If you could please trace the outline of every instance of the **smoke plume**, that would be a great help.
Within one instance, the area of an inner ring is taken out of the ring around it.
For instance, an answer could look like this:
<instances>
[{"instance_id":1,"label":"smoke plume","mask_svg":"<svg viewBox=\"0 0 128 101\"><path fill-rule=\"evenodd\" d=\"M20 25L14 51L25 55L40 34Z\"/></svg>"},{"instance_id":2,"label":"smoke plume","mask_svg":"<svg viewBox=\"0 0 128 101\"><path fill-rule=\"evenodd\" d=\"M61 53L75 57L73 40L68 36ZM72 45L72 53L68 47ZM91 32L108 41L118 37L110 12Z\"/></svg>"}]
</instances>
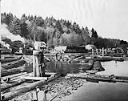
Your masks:
<instances>
[{"instance_id":1,"label":"smoke plume","mask_svg":"<svg viewBox=\"0 0 128 101\"><path fill-rule=\"evenodd\" d=\"M1 38L8 38L12 41L18 41L19 40L23 42L24 44L24 38L23 38L19 35L15 35L11 33L10 32L7 28L7 25L6 24L2 24L1 27L1 32L0 30Z\"/></svg>"}]
</instances>

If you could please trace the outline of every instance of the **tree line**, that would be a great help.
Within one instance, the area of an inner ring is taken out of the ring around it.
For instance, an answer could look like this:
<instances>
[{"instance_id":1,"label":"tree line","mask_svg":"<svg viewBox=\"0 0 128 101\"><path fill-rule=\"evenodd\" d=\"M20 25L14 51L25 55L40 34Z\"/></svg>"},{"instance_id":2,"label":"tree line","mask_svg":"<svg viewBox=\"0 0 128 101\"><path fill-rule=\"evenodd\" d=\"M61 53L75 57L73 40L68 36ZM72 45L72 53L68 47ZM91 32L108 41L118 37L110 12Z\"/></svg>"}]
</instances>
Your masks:
<instances>
[{"instance_id":1,"label":"tree line","mask_svg":"<svg viewBox=\"0 0 128 101\"><path fill-rule=\"evenodd\" d=\"M2 19L1 19L3 24L4 23L8 25L8 27L9 31L15 35L19 35L24 38L28 40L34 41L42 41L46 42L49 47L53 47L57 45L76 46L84 46L88 44L92 44L96 46L98 48L111 48L123 46L124 47L128 46L128 42L127 42L123 40L117 39L103 38L99 36L98 35L97 31L94 28L90 29L89 30L87 26L83 27L81 27L75 22L72 23L72 22L68 20L60 19L58 20L53 17L47 17L44 19L40 16L34 16L32 15L26 16L24 13L21 18L17 18L16 16L11 13L3 13L1 14Z\"/></svg>"}]
</instances>

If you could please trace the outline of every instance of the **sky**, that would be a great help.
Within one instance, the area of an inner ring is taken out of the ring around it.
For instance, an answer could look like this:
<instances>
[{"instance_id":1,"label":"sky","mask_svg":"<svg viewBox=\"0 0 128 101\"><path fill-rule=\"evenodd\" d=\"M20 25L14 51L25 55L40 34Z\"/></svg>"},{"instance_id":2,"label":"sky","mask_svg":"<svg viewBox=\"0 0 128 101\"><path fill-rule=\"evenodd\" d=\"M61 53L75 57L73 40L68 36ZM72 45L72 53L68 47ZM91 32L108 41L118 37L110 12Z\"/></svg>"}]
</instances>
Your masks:
<instances>
[{"instance_id":1,"label":"sky","mask_svg":"<svg viewBox=\"0 0 128 101\"><path fill-rule=\"evenodd\" d=\"M61 19L61 18L74 22L74 21L80 25L80 27L86 27L86 25L90 29L93 27L98 33L98 35L107 38L114 38L123 40L128 41L128 0L2 0L1 5L1 11L4 12L10 12L20 18L23 15L21 14L32 15L42 16L43 18L52 16L57 19Z\"/></svg>"}]
</instances>

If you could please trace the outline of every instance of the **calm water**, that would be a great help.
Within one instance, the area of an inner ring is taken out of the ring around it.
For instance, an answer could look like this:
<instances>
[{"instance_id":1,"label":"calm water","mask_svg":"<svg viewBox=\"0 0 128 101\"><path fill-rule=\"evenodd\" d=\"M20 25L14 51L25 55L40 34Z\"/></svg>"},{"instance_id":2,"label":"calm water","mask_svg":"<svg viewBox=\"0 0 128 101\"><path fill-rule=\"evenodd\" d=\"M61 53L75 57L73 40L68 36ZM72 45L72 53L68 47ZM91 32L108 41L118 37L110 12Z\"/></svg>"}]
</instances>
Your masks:
<instances>
[{"instance_id":1,"label":"calm water","mask_svg":"<svg viewBox=\"0 0 128 101\"><path fill-rule=\"evenodd\" d=\"M86 64L81 65L83 64L74 63L60 62L59 61L55 62L54 61L52 62L47 63L47 71L52 72L60 72L71 73L75 73L84 72L89 69L89 66ZM120 62L110 61L108 62L103 62L101 63L102 65L105 69L105 71L99 72L98 73L98 74L109 75L113 74L115 75L128 76L128 61Z\"/></svg>"},{"instance_id":2,"label":"calm water","mask_svg":"<svg viewBox=\"0 0 128 101\"><path fill-rule=\"evenodd\" d=\"M111 61L109 62L103 62L102 65L105 69L106 70L98 73L101 74L111 75L111 74L124 76L128 76L128 61L120 62Z\"/></svg>"},{"instance_id":3,"label":"calm water","mask_svg":"<svg viewBox=\"0 0 128 101\"><path fill-rule=\"evenodd\" d=\"M89 69L89 66L86 64L80 65L82 64L75 63L71 63L65 62L55 61L57 62L53 61L54 62L50 61L52 62L47 63L47 71L50 72L55 72L59 73L57 72L62 73L75 73L84 72Z\"/></svg>"},{"instance_id":4,"label":"calm water","mask_svg":"<svg viewBox=\"0 0 128 101\"><path fill-rule=\"evenodd\" d=\"M109 83L105 82L95 83L88 82L83 85L85 86L83 86L76 91L77 92L71 95L66 97L63 101L70 101L68 100L73 101L128 101L128 83ZM106 62L102 63L102 64L105 69L106 70L98 73L98 74L111 75L111 74L123 76L128 76L128 61L120 62L116 62L112 61L110 62Z\"/></svg>"}]
</instances>

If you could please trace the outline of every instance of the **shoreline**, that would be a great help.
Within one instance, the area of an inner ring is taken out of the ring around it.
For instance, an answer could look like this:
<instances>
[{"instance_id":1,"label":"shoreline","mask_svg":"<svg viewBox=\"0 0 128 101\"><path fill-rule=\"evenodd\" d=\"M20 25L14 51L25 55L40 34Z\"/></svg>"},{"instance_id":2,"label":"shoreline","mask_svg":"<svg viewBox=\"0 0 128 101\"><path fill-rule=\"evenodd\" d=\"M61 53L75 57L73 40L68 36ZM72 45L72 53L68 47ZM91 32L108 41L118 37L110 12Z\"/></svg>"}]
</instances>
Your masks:
<instances>
[{"instance_id":1,"label":"shoreline","mask_svg":"<svg viewBox=\"0 0 128 101\"><path fill-rule=\"evenodd\" d=\"M44 101L42 100L44 95L45 94L43 94L46 89L48 90L48 93L46 95L48 101L50 100L53 101L60 101L66 97L73 94L74 93L81 87L86 83L86 80L74 78L67 78L61 77L63 78L58 78L58 79L54 81L49 83L48 85L41 87L41 91L40 89L38 97L39 101ZM11 101L17 100L28 101L32 99L32 96L36 97L35 96L35 92L36 91L32 91L28 92L13 99ZM13 89L15 90L14 87ZM33 96L32 94L33 94L34 94ZM51 100L52 99L54 100Z\"/></svg>"},{"instance_id":2,"label":"shoreline","mask_svg":"<svg viewBox=\"0 0 128 101\"><path fill-rule=\"evenodd\" d=\"M43 99L42 94L45 92L42 90L46 90L47 88L48 92L47 95L48 99L52 99L54 97L56 98L52 101L65 101L66 97L68 99L74 96L75 95L77 95L77 92L81 92L81 89L85 87L85 85L89 85L88 86L88 88L90 88L89 83L93 85L94 84L94 86L97 85L96 86L104 83L96 83L96 84L92 83L88 82L84 79L72 78L68 78L62 77L50 83L44 87L45 86L41 87L41 90L39 95L40 99ZM35 93L35 91L32 91L28 92L13 99L11 101L17 100L24 101L30 101L33 95L31 94L34 93ZM32 56L25 56L25 60L29 63L32 63ZM26 84L26 83L24 84L19 86L19 88L24 85ZM15 88L11 88L14 90L15 90ZM111 83L107 83L110 84L111 86ZM128 86L127 83L126 85ZM43 100L38 100L41 101ZM115 87L114 85L113 87ZM17 86L16 88L18 88ZM82 92L84 92L83 90ZM84 101L83 99L82 101Z\"/></svg>"}]
</instances>

